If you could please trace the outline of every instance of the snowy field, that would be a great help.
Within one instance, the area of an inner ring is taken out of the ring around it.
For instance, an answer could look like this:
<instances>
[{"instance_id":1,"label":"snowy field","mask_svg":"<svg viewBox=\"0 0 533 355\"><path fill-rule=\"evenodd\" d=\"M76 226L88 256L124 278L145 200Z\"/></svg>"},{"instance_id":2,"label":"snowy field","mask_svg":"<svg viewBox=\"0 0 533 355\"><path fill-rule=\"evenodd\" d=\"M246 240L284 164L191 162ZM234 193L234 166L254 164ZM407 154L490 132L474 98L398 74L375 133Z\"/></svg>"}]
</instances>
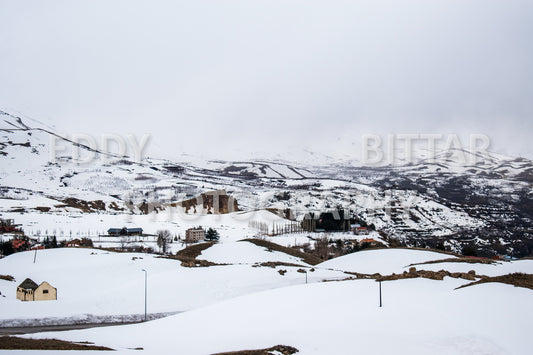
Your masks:
<instances>
[{"instance_id":1,"label":"snowy field","mask_svg":"<svg viewBox=\"0 0 533 355\"><path fill-rule=\"evenodd\" d=\"M251 222L262 222L270 226L274 224L287 224L286 220L269 211L263 210L244 212L235 212L227 214L189 214L183 213L178 209L169 208L165 211L158 213L153 212L147 215L118 213L120 214L70 212L51 214L32 212L22 214L14 213L2 213L0 217L6 219L13 218L17 224L21 224L26 234L32 237L39 236L43 237L56 235L59 240L106 235L109 228L136 227L143 228L144 234L155 234L158 230L167 229L174 235L180 235L183 239L186 229L193 227L202 226L206 229L212 227L218 230L221 235L222 240L234 240L257 235L257 229L249 227Z\"/></svg>"},{"instance_id":2,"label":"snowy field","mask_svg":"<svg viewBox=\"0 0 533 355\"><path fill-rule=\"evenodd\" d=\"M297 264L306 266L308 265L299 258L277 251L268 252L265 248L259 247L252 243L245 241L233 242L219 243L203 251L198 258L221 264L253 264L267 262L277 262Z\"/></svg>"},{"instance_id":3,"label":"snowy field","mask_svg":"<svg viewBox=\"0 0 533 355\"><path fill-rule=\"evenodd\" d=\"M17 253L0 260L0 274L14 276L17 282L0 281L0 310L0 324L4 326L15 325L12 319L17 319L17 324L24 324L23 319L43 319L47 318L84 319L89 315L118 317L144 312L144 269L148 271L149 306L148 311L153 313L185 311L239 295L280 287L304 283L305 275L296 271L298 267L254 267L251 263L271 261L289 262L305 265L301 260L280 252L271 252L247 242L227 242L208 249L199 258L233 265L192 268L182 267L180 261L161 258L150 254L128 253L114 253L100 250L79 248L46 249L38 251L34 264L34 252ZM16 286L28 277L39 283L45 280L58 289L58 300L54 302L21 302L16 299ZM317 270L308 274L308 282L316 282L326 279L341 279L348 276L342 272L326 270ZM282 276L277 270L288 270ZM250 263L249 265L238 265L242 263Z\"/></svg>"},{"instance_id":4,"label":"snowy field","mask_svg":"<svg viewBox=\"0 0 533 355\"><path fill-rule=\"evenodd\" d=\"M319 282L325 279L342 279L349 275L329 269L353 271L363 273L402 273L410 264L449 258L446 254L418 250L396 249L368 250L333 259L315 266L314 273L307 267L310 284L305 284L305 276L290 267L253 267L254 262L272 261L304 263L296 258L279 252L271 252L247 242L224 242L203 251L199 258L233 265L192 268L181 267L179 261L157 258L152 255L69 248L39 251L34 265L34 252L19 253L0 260L0 270L15 277L17 282L0 281L0 289L5 297L0 297L1 319L5 322L35 318L83 319L83 315L121 315L142 313L144 304L144 269L148 270L149 313L186 311L166 318L135 325L27 335L33 338L53 338L75 341L88 341L118 350L122 353L141 353L130 349L142 347L147 354L166 353L170 347L184 354L209 354L222 351L265 348L280 344L294 346L303 354L353 354L355 350L367 354L529 354L528 327L533 311L528 305L531 300L531 290L495 283L485 284L454 290L469 281L447 277L442 281L423 279L410 279L382 282L383 308L379 308L378 285L374 280L359 280L335 282ZM417 265L418 270L470 271L494 275L516 272L533 272L533 260L488 264L444 263ZM58 288L58 300L46 302L21 302L15 299L15 287L27 276L38 282L47 281ZM280 276L279 269L287 270L286 275Z\"/></svg>"},{"instance_id":5,"label":"snowy field","mask_svg":"<svg viewBox=\"0 0 533 355\"><path fill-rule=\"evenodd\" d=\"M316 268L335 270L349 271L367 274L379 273L382 275L400 274L409 270L412 264L417 270L438 271L443 270L451 272L467 272L471 270L475 270L477 275L492 276L496 276L519 272L522 273L533 274L533 260L524 259L511 262L499 261L495 261L490 264L459 262L443 262L428 264L422 264L429 261L435 261L447 259L456 259L457 257L447 254L429 251L408 249L381 249L377 250L365 250L336 258L318 264Z\"/></svg>"},{"instance_id":6,"label":"snowy field","mask_svg":"<svg viewBox=\"0 0 533 355\"><path fill-rule=\"evenodd\" d=\"M270 226L287 224L286 220L271 212L263 210L244 212L235 212L227 214L186 214L177 209L170 208L163 212L144 215L134 214L105 214L72 212L50 214L35 212L28 212L23 214L11 213L1 213L0 218L13 218L17 224L21 224L23 229L27 235L41 242L55 235L58 241L65 241L82 238L91 238L95 248L119 248L123 246L140 246L160 251L154 235L160 230L168 230L173 237L184 239L186 230L200 226L205 229L214 228L219 232L221 242L230 242L253 237L258 235L258 230L250 226L253 222L261 222ZM150 236L125 238L121 237L107 237L107 229L112 228L121 228L123 227L131 228L138 227L143 228L143 233ZM287 244L297 238L302 244L309 242L308 234L301 233L283 237L266 238L282 245ZM172 241L168 246L168 251L174 253L185 247L184 243ZM0 241L12 239L12 235L0 235Z\"/></svg>"},{"instance_id":7,"label":"snowy field","mask_svg":"<svg viewBox=\"0 0 533 355\"><path fill-rule=\"evenodd\" d=\"M319 267L346 271L350 271L368 274L377 273L384 275L395 273L402 273L407 265L429 261L442 259L453 258L453 256L448 254L419 250L397 249L385 249L381 250L365 250L336 258L321 263Z\"/></svg>"},{"instance_id":8,"label":"snowy field","mask_svg":"<svg viewBox=\"0 0 533 355\"><path fill-rule=\"evenodd\" d=\"M315 239L316 240L323 238L327 238L330 240L355 240L360 242L365 239L372 239L381 243L388 247L388 243L380 237L379 233L371 230L368 235L356 235L352 232L310 232L300 233L282 234L264 238L267 240L284 246L291 247L296 245L300 246L309 243L313 244Z\"/></svg>"},{"instance_id":9,"label":"snowy field","mask_svg":"<svg viewBox=\"0 0 533 355\"><path fill-rule=\"evenodd\" d=\"M74 341L87 341L116 349L123 353L137 353L160 354L172 349L183 354L210 354L223 351L266 348L279 344L293 346L300 350L299 354L407 354L411 355L442 354L530 354L529 327L533 308L525 306L531 303L531 290L502 284L490 283L455 290L468 281L446 277L443 281L423 279L410 279L382 282L383 308L379 308L378 285L374 280L360 280L303 284L299 282L279 288L228 299L165 318L141 324L115 327L27 335L33 338L55 338ZM405 265L432 259L442 254L413 250L376 250L358 253L320 264L319 268L327 266L345 267L354 271L401 271ZM530 267L529 262L515 262L495 266L515 265L517 270L527 271ZM141 346L145 351L129 350ZM365 264L368 270L360 269Z\"/></svg>"}]
</instances>

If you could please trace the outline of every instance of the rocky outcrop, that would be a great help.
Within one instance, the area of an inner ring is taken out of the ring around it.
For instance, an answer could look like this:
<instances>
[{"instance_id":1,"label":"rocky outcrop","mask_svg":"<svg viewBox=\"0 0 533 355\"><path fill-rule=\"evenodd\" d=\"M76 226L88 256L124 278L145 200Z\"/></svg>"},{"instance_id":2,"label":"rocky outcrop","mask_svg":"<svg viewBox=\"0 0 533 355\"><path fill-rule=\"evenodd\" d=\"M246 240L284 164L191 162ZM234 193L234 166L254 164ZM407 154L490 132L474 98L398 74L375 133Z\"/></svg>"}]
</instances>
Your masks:
<instances>
[{"instance_id":1,"label":"rocky outcrop","mask_svg":"<svg viewBox=\"0 0 533 355\"><path fill-rule=\"evenodd\" d=\"M225 190L216 190L203 193L193 198L176 203L174 206L179 206L184 207L186 213L199 213L198 209L201 208L209 214L227 214L227 213L239 211L237 200L231 196L227 194Z\"/></svg>"}]
</instances>

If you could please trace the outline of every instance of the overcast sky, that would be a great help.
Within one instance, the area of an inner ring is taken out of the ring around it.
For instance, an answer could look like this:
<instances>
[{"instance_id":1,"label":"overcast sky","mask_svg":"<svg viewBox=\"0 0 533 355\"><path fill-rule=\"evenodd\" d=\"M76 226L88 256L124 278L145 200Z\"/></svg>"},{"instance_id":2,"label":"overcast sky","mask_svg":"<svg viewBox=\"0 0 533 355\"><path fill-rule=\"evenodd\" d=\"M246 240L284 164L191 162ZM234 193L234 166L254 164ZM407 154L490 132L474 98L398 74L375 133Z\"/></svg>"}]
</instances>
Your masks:
<instances>
[{"instance_id":1,"label":"overcast sky","mask_svg":"<svg viewBox=\"0 0 533 355\"><path fill-rule=\"evenodd\" d=\"M458 134L482 133L490 136L495 151L533 158L532 132L533 128L533 1L498 0L320 1L311 0L173 1L21 1L0 0L0 109L25 114L66 133L152 134L153 154L171 156L183 153L200 154L230 158L250 152L286 152L305 148L347 156L360 147L350 144L366 133L378 134L425 133Z\"/></svg>"}]
</instances>

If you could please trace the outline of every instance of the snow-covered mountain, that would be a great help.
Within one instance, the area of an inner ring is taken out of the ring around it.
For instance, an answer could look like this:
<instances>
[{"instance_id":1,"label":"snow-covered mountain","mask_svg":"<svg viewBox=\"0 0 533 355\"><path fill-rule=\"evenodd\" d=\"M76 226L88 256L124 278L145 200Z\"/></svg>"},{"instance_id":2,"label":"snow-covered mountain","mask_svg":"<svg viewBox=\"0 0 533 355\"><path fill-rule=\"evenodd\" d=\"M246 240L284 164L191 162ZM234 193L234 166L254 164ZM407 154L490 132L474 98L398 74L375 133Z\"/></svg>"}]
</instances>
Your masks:
<instances>
[{"instance_id":1,"label":"snow-covered mountain","mask_svg":"<svg viewBox=\"0 0 533 355\"><path fill-rule=\"evenodd\" d=\"M473 153L463 149L453 149L403 165L367 167L350 160L333 160L329 163L320 162L294 163L280 160L262 159L235 161L208 160L186 155L177 161L150 158L138 161L130 157L107 153L75 142L49 129L35 126L18 117L2 111L0 128L0 213L2 217L28 221L35 215L35 221L52 220L66 214L77 214L81 219L89 215L136 215L165 212L173 209L183 214L216 212L210 204L187 209L180 202L190 200L210 191L222 191L237 202L235 208L224 201L223 213L235 209L250 211L267 208L290 209L297 220L310 211L321 211L338 207L345 208L386 234L412 246L435 246L442 243L450 250L460 251L463 246L473 244L484 255L500 254L529 255L533 252L533 233L531 229L533 217L533 164L530 160L476 152L475 159L470 159ZM83 154L93 156L89 163Z\"/></svg>"}]
</instances>

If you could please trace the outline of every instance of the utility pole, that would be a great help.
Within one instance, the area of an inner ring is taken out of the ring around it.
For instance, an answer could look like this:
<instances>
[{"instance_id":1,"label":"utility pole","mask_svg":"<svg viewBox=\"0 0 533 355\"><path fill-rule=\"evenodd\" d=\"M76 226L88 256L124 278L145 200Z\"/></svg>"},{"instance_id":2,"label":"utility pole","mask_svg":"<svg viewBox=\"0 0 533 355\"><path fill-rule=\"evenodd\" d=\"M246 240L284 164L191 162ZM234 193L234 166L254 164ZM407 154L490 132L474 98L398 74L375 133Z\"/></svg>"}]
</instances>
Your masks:
<instances>
[{"instance_id":1,"label":"utility pole","mask_svg":"<svg viewBox=\"0 0 533 355\"><path fill-rule=\"evenodd\" d=\"M146 323L147 319L147 271L144 269L141 270L145 273L145 298L144 296L145 301L145 305L144 320Z\"/></svg>"},{"instance_id":2,"label":"utility pole","mask_svg":"<svg viewBox=\"0 0 533 355\"><path fill-rule=\"evenodd\" d=\"M379 307L382 307L382 294L381 283L381 279L379 282Z\"/></svg>"}]
</instances>

